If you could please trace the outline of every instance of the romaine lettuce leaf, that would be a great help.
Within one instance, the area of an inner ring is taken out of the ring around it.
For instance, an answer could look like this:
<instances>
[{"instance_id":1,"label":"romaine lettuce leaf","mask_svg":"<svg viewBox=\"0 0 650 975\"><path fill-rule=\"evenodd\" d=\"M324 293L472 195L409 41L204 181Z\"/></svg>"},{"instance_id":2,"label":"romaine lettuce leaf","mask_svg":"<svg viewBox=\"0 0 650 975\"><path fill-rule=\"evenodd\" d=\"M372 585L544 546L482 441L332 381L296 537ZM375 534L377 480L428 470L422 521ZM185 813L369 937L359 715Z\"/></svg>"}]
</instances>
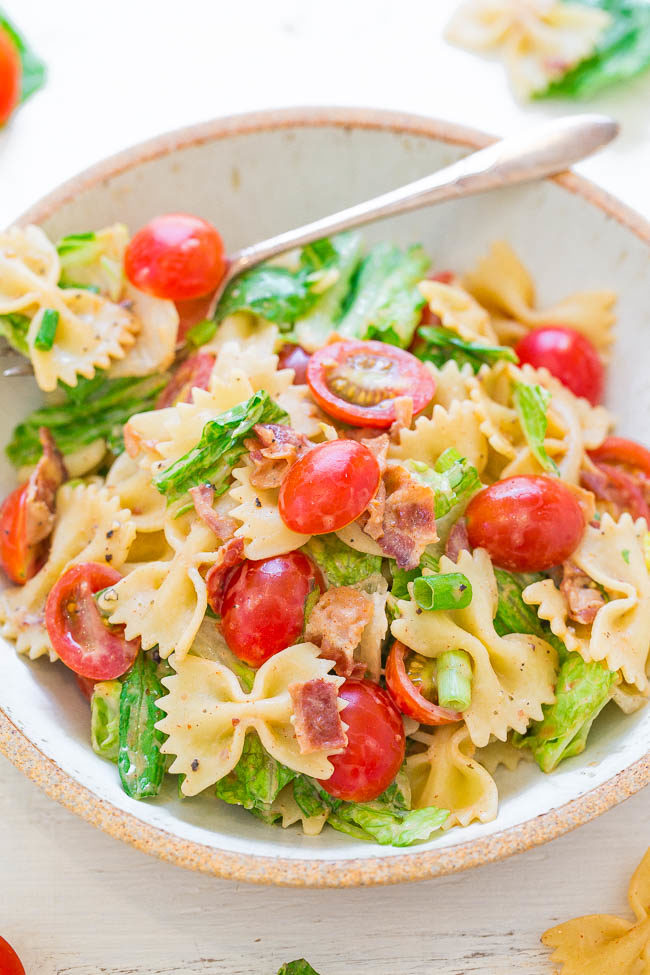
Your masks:
<instances>
[{"instance_id":1,"label":"romaine lettuce leaf","mask_svg":"<svg viewBox=\"0 0 650 975\"><path fill-rule=\"evenodd\" d=\"M349 291L352 278L359 265L361 258L361 235L353 232L335 236L331 241L336 253L336 261L333 266L338 273L337 280L321 295L307 314L299 317L295 323L292 331L286 338L295 341L310 352L317 350L325 343L330 333L334 331Z\"/></svg>"},{"instance_id":2,"label":"romaine lettuce leaf","mask_svg":"<svg viewBox=\"0 0 650 975\"><path fill-rule=\"evenodd\" d=\"M155 703L167 693L161 681L157 665L153 658L140 652L133 665L122 681L120 703L118 768L122 786L127 795L136 799L155 797L159 793L165 771L166 759L160 749L166 738L165 734L156 728L156 723L165 716Z\"/></svg>"},{"instance_id":3,"label":"romaine lettuce leaf","mask_svg":"<svg viewBox=\"0 0 650 975\"><path fill-rule=\"evenodd\" d=\"M543 469L559 475L559 471L556 464L549 456L544 446L548 423L547 411L552 395L540 385L514 382L513 400L523 432L531 452Z\"/></svg>"},{"instance_id":4,"label":"romaine lettuce leaf","mask_svg":"<svg viewBox=\"0 0 650 975\"><path fill-rule=\"evenodd\" d=\"M60 285L64 287L76 287L97 289L113 301L117 301L121 295L124 279L123 262L124 254L128 241L128 230L124 224L116 224L97 231L73 234L61 238L57 244L61 270Z\"/></svg>"},{"instance_id":5,"label":"romaine lettuce leaf","mask_svg":"<svg viewBox=\"0 0 650 975\"><path fill-rule=\"evenodd\" d=\"M95 683L91 700L91 742L93 750L99 755L112 761L118 762L119 740L120 697L122 686L118 679L108 681L99 681Z\"/></svg>"},{"instance_id":6,"label":"romaine lettuce leaf","mask_svg":"<svg viewBox=\"0 0 650 975\"><path fill-rule=\"evenodd\" d=\"M508 346L493 346L477 342L465 341L449 330L440 327L424 326L418 329L417 334L426 344L416 348L415 353L421 360L433 362L436 366L441 367L449 360L455 360L460 367L468 363L476 374L483 364L491 365L501 360L517 363L519 361L514 349Z\"/></svg>"},{"instance_id":7,"label":"romaine lettuce leaf","mask_svg":"<svg viewBox=\"0 0 650 975\"><path fill-rule=\"evenodd\" d=\"M308 962L303 958L283 964L276 975L319 975Z\"/></svg>"},{"instance_id":8,"label":"romaine lettuce leaf","mask_svg":"<svg viewBox=\"0 0 650 975\"><path fill-rule=\"evenodd\" d=\"M305 547L306 552L319 567L324 574L329 585L333 587L353 585L366 579L371 575L381 572L382 561L381 557L358 552L340 540L336 534L332 533L313 537Z\"/></svg>"},{"instance_id":9,"label":"romaine lettuce leaf","mask_svg":"<svg viewBox=\"0 0 650 975\"><path fill-rule=\"evenodd\" d=\"M217 797L230 804L241 805L247 809L266 813L282 788L296 777L297 773L278 762L266 752L255 732L249 732L246 737L241 757L234 769L217 783L216 790Z\"/></svg>"},{"instance_id":10,"label":"romaine lettuce leaf","mask_svg":"<svg viewBox=\"0 0 650 975\"><path fill-rule=\"evenodd\" d=\"M435 495L435 519L442 518L458 505L468 502L473 494L480 490L481 484L477 470L453 448L448 448L438 459L433 468L421 462L410 460L405 462L404 466L422 483L432 488Z\"/></svg>"},{"instance_id":11,"label":"romaine lettuce leaf","mask_svg":"<svg viewBox=\"0 0 650 975\"><path fill-rule=\"evenodd\" d=\"M29 327L31 321L29 317L20 313L12 313L5 315L0 315L0 333L15 350L27 357L29 356L29 349L26 338Z\"/></svg>"},{"instance_id":12,"label":"romaine lettuce leaf","mask_svg":"<svg viewBox=\"0 0 650 975\"><path fill-rule=\"evenodd\" d=\"M0 25L9 35L17 48L21 62L22 69L21 84L21 97L19 101L23 102L44 85L46 78L46 68L44 63L33 51L4 12L0 8Z\"/></svg>"},{"instance_id":13,"label":"romaine lettuce leaf","mask_svg":"<svg viewBox=\"0 0 650 975\"><path fill-rule=\"evenodd\" d=\"M522 633L536 636L551 644L557 652L560 663L566 659L568 652L563 642L553 634L548 623L540 619L534 606L527 605L522 598L522 590L534 582L541 580L546 577L539 573L512 573L498 567L494 567L498 590L498 603L494 626L500 637L510 633Z\"/></svg>"},{"instance_id":14,"label":"romaine lettuce leaf","mask_svg":"<svg viewBox=\"0 0 650 975\"><path fill-rule=\"evenodd\" d=\"M439 571L439 559L425 551L420 561L420 566L410 570L399 568L394 560L390 560L390 569L392 577L391 594L396 599L409 599L410 595L408 589L408 584L421 576L424 568L432 569L435 573Z\"/></svg>"}]
</instances>

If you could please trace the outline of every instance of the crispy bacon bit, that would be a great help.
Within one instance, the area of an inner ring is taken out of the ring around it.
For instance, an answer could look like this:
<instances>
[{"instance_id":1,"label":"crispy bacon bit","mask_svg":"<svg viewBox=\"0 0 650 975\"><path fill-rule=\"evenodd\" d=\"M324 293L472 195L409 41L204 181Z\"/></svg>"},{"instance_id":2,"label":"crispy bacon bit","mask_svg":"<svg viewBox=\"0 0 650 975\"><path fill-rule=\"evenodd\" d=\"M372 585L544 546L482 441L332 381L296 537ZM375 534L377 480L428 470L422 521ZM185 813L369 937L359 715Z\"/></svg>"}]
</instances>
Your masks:
<instances>
[{"instance_id":1,"label":"crispy bacon bit","mask_svg":"<svg viewBox=\"0 0 650 975\"><path fill-rule=\"evenodd\" d=\"M193 487L189 490L197 515L214 533L222 542L228 541L234 534L238 524L231 516L221 514L213 508L214 496L214 487L210 484L204 484Z\"/></svg>"},{"instance_id":2,"label":"crispy bacon bit","mask_svg":"<svg viewBox=\"0 0 650 975\"><path fill-rule=\"evenodd\" d=\"M290 684L288 688L293 704L295 730L300 752L306 754L324 750L329 751L343 749L347 744L347 737L344 730L337 702L337 688L334 682L320 678L301 683Z\"/></svg>"},{"instance_id":3,"label":"crispy bacon bit","mask_svg":"<svg viewBox=\"0 0 650 975\"><path fill-rule=\"evenodd\" d=\"M232 569L244 560L244 540L240 538L232 538L219 548L217 561L211 567L206 575L206 583L208 602L210 606L216 614L220 615L228 575Z\"/></svg>"},{"instance_id":4,"label":"crispy bacon bit","mask_svg":"<svg viewBox=\"0 0 650 975\"><path fill-rule=\"evenodd\" d=\"M321 656L335 661L335 672L342 676L363 676L365 665L354 662L354 650L359 645L363 631L373 616L373 601L367 594L350 587L345 586L331 588L321 596L310 615L306 627L305 638L321 647Z\"/></svg>"},{"instance_id":5,"label":"crispy bacon bit","mask_svg":"<svg viewBox=\"0 0 650 975\"><path fill-rule=\"evenodd\" d=\"M359 441L372 452L376 459L380 468L382 475L386 468L387 458L387 454L390 443L389 436L385 433L373 436L366 436Z\"/></svg>"},{"instance_id":6,"label":"crispy bacon bit","mask_svg":"<svg viewBox=\"0 0 650 975\"><path fill-rule=\"evenodd\" d=\"M364 526L364 531L376 540L385 554L396 559L399 568L416 568L427 545L438 540L435 518L435 498L432 489L416 480L406 469L398 465L387 468L383 476L385 497L382 501L380 490L369 507L369 515Z\"/></svg>"},{"instance_id":7,"label":"crispy bacon bit","mask_svg":"<svg viewBox=\"0 0 650 975\"><path fill-rule=\"evenodd\" d=\"M155 409L162 409L181 403L191 403L193 388L208 389L210 380L216 357L212 354L204 352L197 352L186 359L181 363L168 383L158 397Z\"/></svg>"},{"instance_id":8,"label":"crispy bacon bit","mask_svg":"<svg viewBox=\"0 0 650 975\"><path fill-rule=\"evenodd\" d=\"M563 564L563 575L560 588L566 597L569 605L569 617L577 622L588 625L593 622L599 610L605 603L605 598L603 594L596 586L592 579L573 562L568 561Z\"/></svg>"},{"instance_id":9,"label":"crispy bacon bit","mask_svg":"<svg viewBox=\"0 0 650 975\"><path fill-rule=\"evenodd\" d=\"M25 535L28 546L35 546L49 536L54 525L56 502L56 493L61 484L67 480L68 476L61 452L57 448L51 432L43 426L39 430L39 439L43 449L43 453L29 479L25 497L26 512Z\"/></svg>"},{"instance_id":10,"label":"crispy bacon bit","mask_svg":"<svg viewBox=\"0 0 650 975\"><path fill-rule=\"evenodd\" d=\"M299 434L287 425L270 423L268 424L255 424L254 431L257 437L244 440L254 466L250 479L252 485L261 490L280 486L290 467L313 446L304 434Z\"/></svg>"},{"instance_id":11,"label":"crispy bacon bit","mask_svg":"<svg viewBox=\"0 0 650 975\"><path fill-rule=\"evenodd\" d=\"M409 396L399 396L394 399L395 419L390 428L390 437L393 442L399 441L399 435L401 430L410 428L413 418L413 399Z\"/></svg>"},{"instance_id":12,"label":"crispy bacon bit","mask_svg":"<svg viewBox=\"0 0 650 975\"><path fill-rule=\"evenodd\" d=\"M454 562L457 562L460 552L464 550L471 552L471 547L468 536L466 519L460 518L452 527L445 546L445 555Z\"/></svg>"},{"instance_id":13,"label":"crispy bacon bit","mask_svg":"<svg viewBox=\"0 0 650 975\"><path fill-rule=\"evenodd\" d=\"M609 464L599 463L581 472L581 485L592 492L601 501L605 502L610 506L615 517L627 511L635 518L644 517L648 519L650 512L650 480L639 471L631 472Z\"/></svg>"}]
</instances>

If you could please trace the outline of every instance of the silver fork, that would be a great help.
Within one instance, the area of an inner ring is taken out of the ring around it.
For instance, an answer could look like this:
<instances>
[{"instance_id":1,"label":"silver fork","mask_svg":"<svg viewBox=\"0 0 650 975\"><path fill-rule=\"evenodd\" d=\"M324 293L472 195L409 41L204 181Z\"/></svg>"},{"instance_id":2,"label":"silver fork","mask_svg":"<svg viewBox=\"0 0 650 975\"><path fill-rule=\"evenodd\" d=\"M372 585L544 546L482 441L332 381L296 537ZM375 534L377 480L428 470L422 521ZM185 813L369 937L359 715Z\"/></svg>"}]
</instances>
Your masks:
<instances>
[{"instance_id":1,"label":"silver fork","mask_svg":"<svg viewBox=\"0 0 650 975\"><path fill-rule=\"evenodd\" d=\"M619 123L608 117L596 114L582 114L551 121L498 141L486 148L469 155L435 173L369 200L237 251L229 257L227 271L211 301L207 317L213 315L219 300L228 284L239 275L260 263L292 249L325 237L381 219L449 200L537 180L560 172L612 141L619 132ZM4 376L27 375L32 367L21 356L21 361L11 365L0 372ZM14 351L0 346L0 357Z\"/></svg>"}]
</instances>

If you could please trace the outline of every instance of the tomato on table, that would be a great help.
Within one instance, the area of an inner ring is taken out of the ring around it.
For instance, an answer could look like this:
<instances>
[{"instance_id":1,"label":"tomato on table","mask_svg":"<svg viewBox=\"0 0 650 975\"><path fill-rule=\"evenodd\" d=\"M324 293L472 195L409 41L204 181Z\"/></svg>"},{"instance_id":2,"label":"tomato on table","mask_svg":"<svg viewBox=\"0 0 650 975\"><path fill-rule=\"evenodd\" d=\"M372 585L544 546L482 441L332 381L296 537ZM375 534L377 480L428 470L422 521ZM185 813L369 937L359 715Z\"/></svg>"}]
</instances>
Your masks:
<instances>
[{"instance_id":1,"label":"tomato on table","mask_svg":"<svg viewBox=\"0 0 650 975\"><path fill-rule=\"evenodd\" d=\"M536 368L544 367L577 396L586 398L592 405L596 405L602 400L605 376L604 367L598 352L592 343L583 335L569 326L550 325L537 328L529 332L515 347L515 351L521 363L527 363Z\"/></svg>"},{"instance_id":2,"label":"tomato on table","mask_svg":"<svg viewBox=\"0 0 650 975\"><path fill-rule=\"evenodd\" d=\"M279 352L279 358L278 369L291 368L294 372L294 384L305 384L307 381L307 367L311 356L301 345L286 343L281 348Z\"/></svg>"},{"instance_id":3,"label":"tomato on table","mask_svg":"<svg viewBox=\"0 0 650 975\"><path fill-rule=\"evenodd\" d=\"M635 518L644 517L650 524L650 451L637 442L613 435L605 439L599 447L589 452L589 457L597 469L598 474L588 470L582 471L582 485L593 492L597 498L613 504L617 514L627 511Z\"/></svg>"},{"instance_id":4,"label":"tomato on table","mask_svg":"<svg viewBox=\"0 0 650 975\"><path fill-rule=\"evenodd\" d=\"M25 583L36 574L42 562L43 544L29 545L27 539L27 500L28 482L9 494L0 508L0 566L13 582L20 585Z\"/></svg>"},{"instance_id":5,"label":"tomato on table","mask_svg":"<svg viewBox=\"0 0 650 975\"><path fill-rule=\"evenodd\" d=\"M14 42L6 30L0 27L0 126L8 120L20 99L22 79L22 67L19 53Z\"/></svg>"},{"instance_id":6,"label":"tomato on table","mask_svg":"<svg viewBox=\"0 0 650 975\"><path fill-rule=\"evenodd\" d=\"M322 534L339 530L359 517L376 493L379 486L381 474L378 462L368 447L356 441L348 440L336 440L320 444L301 457L290 469L281 485L278 504L282 520L292 531L309 535Z\"/></svg>"},{"instance_id":7,"label":"tomato on table","mask_svg":"<svg viewBox=\"0 0 650 975\"><path fill-rule=\"evenodd\" d=\"M0 971L1 975L25 975L25 970L17 954L12 947L4 938L0 937Z\"/></svg>"},{"instance_id":8,"label":"tomato on table","mask_svg":"<svg viewBox=\"0 0 650 975\"><path fill-rule=\"evenodd\" d=\"M314 399L327 414L336 419L353 426L389 428L396 419L395 398L407 396L413 400L413 415L421 412L433 398L435 387L433 376L417 358L409 352L383 342L366 340L362 341L338 341L325 346L312 355L307 366L307 381Z\"/></svg>"},{"instance_id":9,"label":"tomato on table","mask_svg":"<svg viewBox=\"0 0 650 975\"><path fill-rule=\"evenodd\" d=\"M106 564L89 562L73 565L63 574L49 593L45 609L45 623L52 646L64 664L81 677L93 680L108 680L118 678L132 666L140 648L140 640L126 641L123 626L109 626L103 619L93 595L114 585L122 578L119 572Z\"/></svg>"},{"instance_id":10,"label":"tomato on table","mask_svg":"<svg viewBox=\"0 0 650 975\"><path fill-rule=\"evenodd\" d=\"M583 535L585 524L583 512L574 494L557 478L535 475L521 475L504 479L482 490L473 497L466 511L467 527L470 545L485 548L496 566L515 571L542 571L564 562L576 549Z\"/></svg>"},{"instance_id":11,"label":"tomato on table","mask_svg":"<svg viewBox=\"0 0 650 975\"><path fill-rule=\"evenodd\" d=\"M183 301L206 295L217 287L227 269L222 239L216 229L204 219L188 214L176 213L158 216L138 231L128 244L124 260L126 276L135 287L158 298Z\"/></svg>"},{"instance_id":12,"label":"tomato on table","mask_svg":"<svg viewBox=\"0 0 650 975\"><path fill-rule=\"evenodd\" d=\"M375 799L390 785L401 768L405 752L405 732L400 714L387 692L374 682L367 680L347 679L339 689L338 696L348 703L341 713L342 720L347 727L348 744L342 753L328 757L335 770L329 779L319 780L320 784L328 793L336 798L356 802L363 802Z\"/></svg>"},{"instance_id":13,"label":"tomato on table","mask_svg":"<svg viewBox=\"0 0 650 975\"><path fill-rule=\"evenodd\" d=\"M272 656L297 642L304 628L305 604L311 592L324 589L322 577L310 559L300 551L256 561L248 560L233 569L227 581L221 603L221 631L230 649L242 660L254 667L259 667Z\"/></svg>"},{"instance_id":14,"label":"tomato on table","mask_svg":"<svg viewBox=\"0 0 650 975\"><path fill-rule=\"evenodd\" d=\"M183 361L178 367L167 385L160 393L156 402L156 409L161 409L181 403L191 403L191 393L193 388L208 389L213 367L216 360L214 355L204 352L198 352Z\"/></svg>"},{"instance_id":15,"label":"tomato on table","mask_svg":"<svg viewBox=\"0 0 650 975\"><path fill-rule=\"evenodd\" d=\"M389 693L395 704L402 713L425 725L441 725L453 723L462 720L462 714L458 712L440 706L427 699L413 682L407 672L406 661L412 652L399 641L395 641L391 649L386 663L385 678Z\"/></svg>"}]
</instances>

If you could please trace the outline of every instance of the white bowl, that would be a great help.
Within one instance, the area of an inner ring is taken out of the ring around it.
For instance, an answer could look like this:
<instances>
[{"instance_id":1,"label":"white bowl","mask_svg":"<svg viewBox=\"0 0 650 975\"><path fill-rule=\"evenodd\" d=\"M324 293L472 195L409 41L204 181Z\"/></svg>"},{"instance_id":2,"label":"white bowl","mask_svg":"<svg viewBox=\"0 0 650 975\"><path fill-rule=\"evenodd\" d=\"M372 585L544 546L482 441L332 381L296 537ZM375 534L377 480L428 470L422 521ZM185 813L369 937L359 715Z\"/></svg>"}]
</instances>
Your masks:
<instances>
[{"instance_id":1,"label":"white bowl","mask_svg":"<svg viewBox=\"0 0 650 975\"><path fill-rule=\"evenodd\" d=\"M610 705L593 730L586 752L547 777L531 765L497 775L501 804L496 822L455 830L408 850L366 845L328 829L317 838L266 826L242 810L207 797L181 802L170 787L158 800L137 803L122 793L114 765L100 759L90 749L88 708L65 667L21 659L7 642L0 653L0 749L53 797L108 832L177 864L243 880L309 886L370 884L426 878L495 860L552 838L587 821L650 782L650 708L627 717ZM145 143L86 171L34 206L22 221L40 223L51 236L90 229L121 220L134 229L159 212L192 211L216 223L231 250L349 205L433 171L490 140L482 134L423 118L367 110L305 109L242 116L191 127ZM542 302L558 299L573 291L607 286L619 292L619 333L609 377L607 401L618 416L622 432L645 441L650 409L650 354L642 336L650 335L650 227L640 218L578 176L566 175L543 183L446 204L369 227L366 238L423 243L438 268L468 268L497 237L508 240L532 270ZM40 400L32 380L5 380L0 386L0 410L5 419L5 441L14 424ZM14 473L4 459L0 461L1 495L14 486Z\"/></svg>"}]
</instances>

